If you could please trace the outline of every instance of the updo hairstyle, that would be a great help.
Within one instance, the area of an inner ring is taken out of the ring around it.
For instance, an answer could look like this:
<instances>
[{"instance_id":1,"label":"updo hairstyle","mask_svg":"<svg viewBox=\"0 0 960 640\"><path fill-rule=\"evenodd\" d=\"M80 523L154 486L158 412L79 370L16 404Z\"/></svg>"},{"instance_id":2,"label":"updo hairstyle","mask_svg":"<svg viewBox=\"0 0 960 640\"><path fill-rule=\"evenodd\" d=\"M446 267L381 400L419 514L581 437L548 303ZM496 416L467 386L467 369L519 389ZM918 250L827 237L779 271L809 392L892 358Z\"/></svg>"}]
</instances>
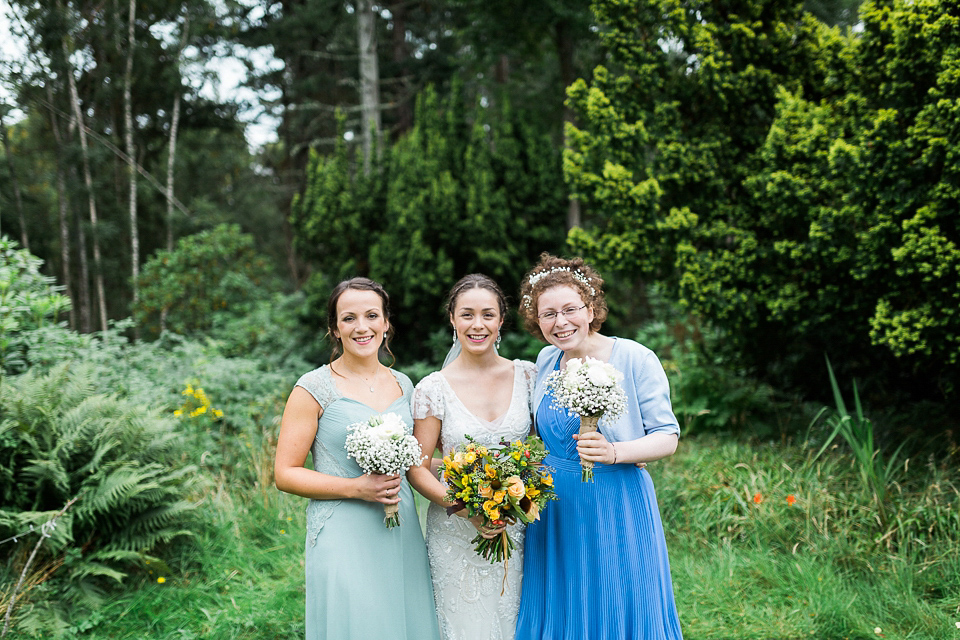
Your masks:
<instances>
[{"instance_id":1,"label":"updo hairstyle","mask_svg":"<svg viewBox=\"0 0 960 640\"><path fill-rule=\"evenodd\" d=\"M327 311L327 336L332 344L331 363L343 352L342 343L335 335L337 324L337 304L342 294L348 290L372 291L380 297L385 319L389 322L390 317L389 302L389 297L382 284L365 277L355 277L341 282L334 287L328 300ZM393 325L391 322L387 331L384 336L383 348L395 363L395 357L389 347L389 341L393 334Z\"/></svg>"},{"instance_id":2,"label":"updo hairstyle","mask_svg":"<svg viewBox=\"0 0 960 640\"><path fill-rule=\"evenodd\" d=\"M540 328L538 317L538 299L545 290L557 286L567 286L573 289L579 294L583 301L593 312L594 318L589 327L591 332L598 332L608 315L606 299L602 288L604 280L595 269L584 262L582 258L564 259L545 252L540 255L540 261L526 274L521 283L520 293L521 299L519 311L527 331L542 341L547 342Z\"/></svg>"},{"instance_id":3,"label":"updo hairstyle","mask_svg":"<svg viewBox=\"0 0 960 640\"><path fill-rule=\"evenodd\" d=\"M476 273L463 276L450 290L447 297L446 308L449 316L453 316L456 306L457 300L462 293L471 289L485 289L493 293L497 300L501 319L505 319L508 308L506 298L503 292L493 279L485 275Z\"/></svg>"}]
</instances>

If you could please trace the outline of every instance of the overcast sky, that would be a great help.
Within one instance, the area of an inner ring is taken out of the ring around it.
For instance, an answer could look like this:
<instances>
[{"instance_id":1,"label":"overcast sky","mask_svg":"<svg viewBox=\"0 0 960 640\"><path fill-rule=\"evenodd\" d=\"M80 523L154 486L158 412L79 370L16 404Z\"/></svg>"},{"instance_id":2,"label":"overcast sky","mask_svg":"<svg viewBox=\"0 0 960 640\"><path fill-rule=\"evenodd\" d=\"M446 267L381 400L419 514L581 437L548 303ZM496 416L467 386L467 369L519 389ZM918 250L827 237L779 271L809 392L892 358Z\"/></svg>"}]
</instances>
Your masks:
<instances>
[{"instance_id":1,"label":"overcast sky","mask_svg":"<svg viewBox=\"0 0 960 640\"><path fill-rule=\"evenodd\" d=\"M223 56L212 62L208 68L215 70L218 80L214 82L205 82L199 93L213 100L234 101L242 100L253 105L258 105L258 98L255 93L240 86L246 80L246 71L244 66L238 59L228 56ZM255 108L241 112L241 118L246 125L246 138L251 148L255 149L266 143L275 141L278 122L274 119L263 114L261 109ZM9 4L4 0L0 0L0 70L6 67L5 63L18 61L22 56L23 49L10 31ZM269 51L253 52L259 65L270 65L278 64ZM9 105L12 99L9 87L2 82L3 73L0 71L0 98ZM17 110L4 119L7 125L23 117L23 113Z\"/></svg>"}]
</instances>

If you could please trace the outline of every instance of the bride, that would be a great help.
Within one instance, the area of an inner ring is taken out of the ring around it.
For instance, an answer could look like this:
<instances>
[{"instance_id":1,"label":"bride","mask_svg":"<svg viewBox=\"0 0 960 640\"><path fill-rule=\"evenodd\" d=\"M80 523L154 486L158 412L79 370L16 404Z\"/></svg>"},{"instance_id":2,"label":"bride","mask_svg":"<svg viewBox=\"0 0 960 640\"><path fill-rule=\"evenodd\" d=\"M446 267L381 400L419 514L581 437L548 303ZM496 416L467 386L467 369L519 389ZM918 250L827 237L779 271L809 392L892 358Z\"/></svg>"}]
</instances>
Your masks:
<instances>
[{"instance_id":1,"label":"bride","mask_svg":"<svg viewBox=\"0 0 960 640\"><path fill-rule=\"evenodd\" d=\"M504 294L490 277L473 273L459 280L449 293L447 308L454 331L454 359L441 370L424 378L415 389L413 399L414 434L427 454L439 447L445 454L458 445L466 445L468 435L483 446L498 446L502 440L513 441L525 438L531 431L531 397L537 369L532 363L505 359L496 353L506 308ZM428 509L426 530L428 555L432 574L437 612L444 640L513 640L519 604L524 533L522 524L510 525L507 532L515 546L505 572L501 563L492 564L477 554L471 541L479 532L489 538L501 530L483 528L480 516L468 521L464 510L448 518L445 508L453 504L445 499L446 488L431 471L430 458L408 472L409 482L432 503Z\"/></svg>"}]
</instances>

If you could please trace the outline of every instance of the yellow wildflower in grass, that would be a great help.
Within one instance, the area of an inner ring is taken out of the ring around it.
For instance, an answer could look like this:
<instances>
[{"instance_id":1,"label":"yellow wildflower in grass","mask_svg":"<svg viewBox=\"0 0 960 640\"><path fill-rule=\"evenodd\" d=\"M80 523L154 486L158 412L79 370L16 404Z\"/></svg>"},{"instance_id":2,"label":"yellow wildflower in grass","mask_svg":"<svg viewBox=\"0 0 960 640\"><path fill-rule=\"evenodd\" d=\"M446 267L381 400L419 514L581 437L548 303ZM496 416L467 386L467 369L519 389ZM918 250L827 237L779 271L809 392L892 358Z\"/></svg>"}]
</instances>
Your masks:
<instances>
[{"instance_id":1,"label":"yellow wildflower in grass","mask_svg":"<svg viewBox=\"0 0 960 640\"><path fill-rule=\"evenodd\" d=\"M157 579L157 583L162 584L166 581L164 576L159 576Z\"/></svg>"},{"instance_id":2,"label":"yellow wildflower in grass","mask_svg":"<svg viewBox=\"0 0 960 640\"><path fill-rule=\"evenodd\" d=\"M215 418L222 418L224 414L222 410L218 409L213 409L212 412Z\"/></svg>"},{"instance_id":3,"label":"yellow wildflower in grass","mask_svg":"<svg viewBox=\"0 0 960 640\"><path fill-rule=\"evenodd\" d=\"M183 413L182 409L176 409L174 412L174 416L179 417L183 414Z\"/></svg>"}]
</instances>

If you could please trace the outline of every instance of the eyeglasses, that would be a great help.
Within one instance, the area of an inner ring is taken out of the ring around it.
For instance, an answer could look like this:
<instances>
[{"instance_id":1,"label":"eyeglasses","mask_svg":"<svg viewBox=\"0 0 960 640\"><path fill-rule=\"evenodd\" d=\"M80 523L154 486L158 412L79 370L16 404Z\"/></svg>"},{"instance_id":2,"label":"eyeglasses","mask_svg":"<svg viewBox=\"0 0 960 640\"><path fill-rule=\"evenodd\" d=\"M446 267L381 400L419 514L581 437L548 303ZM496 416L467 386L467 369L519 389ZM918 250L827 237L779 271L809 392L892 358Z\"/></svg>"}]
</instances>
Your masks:
<instances>
[{"instance_id":1,"label":"eyeglasses","mask_svg":"<svg viewBox=\"0 0 960 640\"><path fill-rule=\"evenodd\" d=\"M557 316L561 315L565 317L570 317L575 315L588 306L585 304L579 307L571 306L563 309L558 312L554 311L548 311L538 315L537 318L541 321L552 321L556 320Z\"/></svg>"}]
</instances>

